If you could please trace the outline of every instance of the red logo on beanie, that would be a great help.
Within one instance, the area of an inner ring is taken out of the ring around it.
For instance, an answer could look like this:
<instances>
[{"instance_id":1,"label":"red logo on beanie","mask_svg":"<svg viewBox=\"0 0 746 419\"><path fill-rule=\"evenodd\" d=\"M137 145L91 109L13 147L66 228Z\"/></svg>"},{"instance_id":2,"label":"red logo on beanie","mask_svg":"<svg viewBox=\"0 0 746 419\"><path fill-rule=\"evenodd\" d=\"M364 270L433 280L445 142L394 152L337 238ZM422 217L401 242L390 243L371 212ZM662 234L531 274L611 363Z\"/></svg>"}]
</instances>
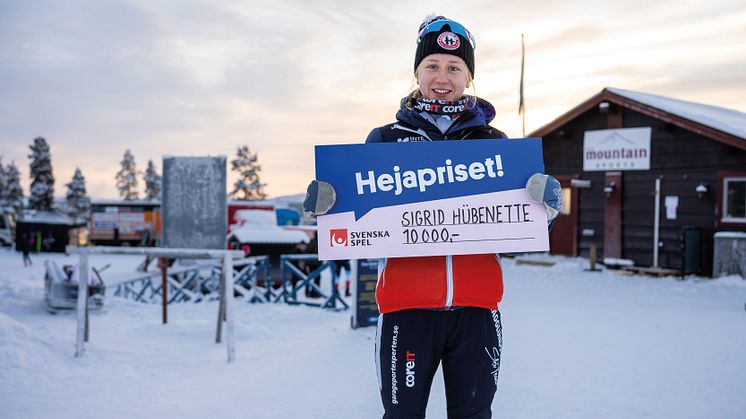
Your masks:
<instances>
[{"instance_id":1,"label":"red logo on beanie","mask_svg":"<svg viewBox=\"0 0 746 419\"><path fill-rule=\"evenodd\" d=\"M452 32L447 31L440 34L437 39L437 42L440 47L446 50L456 50L460 45L460 39L456 34Z\"/></svg>"}]
</instances>

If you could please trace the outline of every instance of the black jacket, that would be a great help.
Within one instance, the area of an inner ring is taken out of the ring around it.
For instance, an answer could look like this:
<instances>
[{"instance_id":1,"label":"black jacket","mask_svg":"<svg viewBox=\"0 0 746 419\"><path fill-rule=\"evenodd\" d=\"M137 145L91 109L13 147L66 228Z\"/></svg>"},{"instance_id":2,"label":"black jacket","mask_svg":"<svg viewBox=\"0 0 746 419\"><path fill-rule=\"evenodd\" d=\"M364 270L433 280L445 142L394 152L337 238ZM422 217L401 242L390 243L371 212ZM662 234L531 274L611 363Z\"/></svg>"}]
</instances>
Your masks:
<instances>
[{"instance_id":1,"label":"black jacket","mask_svg":"<svg viewBox=\"0 0 746 419\"><path fill-rule=\"evenodd\" d=\"M366 139L366 143L431 141L442 140L483 139L508 138L503 132L489 125L495 115L495 108L485 100L478 98L475 105L457 119L445 133L441 133L439 129L433 124L419 115L418 111L407 107L406 104L409 98L404 98L396 115L397 122L379 127L372 130Z\"/></svg>"}]
</instances>

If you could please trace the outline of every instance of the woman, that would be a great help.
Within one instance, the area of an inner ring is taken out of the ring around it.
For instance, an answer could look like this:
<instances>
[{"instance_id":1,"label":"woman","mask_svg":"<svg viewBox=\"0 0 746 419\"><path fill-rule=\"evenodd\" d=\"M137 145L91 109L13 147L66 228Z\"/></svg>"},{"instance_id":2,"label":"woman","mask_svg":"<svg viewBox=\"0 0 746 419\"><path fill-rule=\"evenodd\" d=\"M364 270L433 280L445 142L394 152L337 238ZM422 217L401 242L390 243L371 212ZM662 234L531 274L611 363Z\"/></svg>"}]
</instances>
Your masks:
<instances>
[{"instance_id":1,"label":"woman","mask_svg":"<svg viewBox=\"0 0 746 419\"><path fill-rule=\"evenodd\" d=\"M449 418L489 418L498 378L502 345L502 329L498 307L503 291L502 272L498 256L493 254L396 258L380 260L376 297L380 312L376 342L376 359L379 387L385 411L384 418L424 418L432 381L438 366L442 365ZM428 16L419 28L414 64L414 74L419 87L402 100L395 122L372 130L365 143L507 138L505 134L489 125L495 114L494 107L485 100L464 94L474 78L474 39L465 26L441 16ZM551 201L548 214L552 220L558 213L560 187L556 179L536 173L528 182L529 194L538 201ZM311 213L322 214L324 205L335 199L324 195L323 188L312 182L305 205ZM548 185L551 189L550 195L544 195Z\"/></svg>"},{"instance_id":2,"label":"woman","mask_svg":"<svg viewBox=\"0 0 746 419\"><path fill-rule=\"evenodd\" d=\"M385 411L384 418L424 417L433 377L440 363L443 370L449 418L491 418L491 405L496 388L502 342L500 316L497 306L503 294L502 275L499 259L493 254L406 258L394 258L380 262L376 296L380 311L376 347L379 386ZM494 107L488 102L473 96L465 96L463 91L471 85L474 74L474 39L465 27L442 16L426 18L419 30L413 70L419 87L402 100L395 123L373 129L365 143L388 142L506 138L504 133L488 125L495 115Z\"/></svg>"}]
</instances>

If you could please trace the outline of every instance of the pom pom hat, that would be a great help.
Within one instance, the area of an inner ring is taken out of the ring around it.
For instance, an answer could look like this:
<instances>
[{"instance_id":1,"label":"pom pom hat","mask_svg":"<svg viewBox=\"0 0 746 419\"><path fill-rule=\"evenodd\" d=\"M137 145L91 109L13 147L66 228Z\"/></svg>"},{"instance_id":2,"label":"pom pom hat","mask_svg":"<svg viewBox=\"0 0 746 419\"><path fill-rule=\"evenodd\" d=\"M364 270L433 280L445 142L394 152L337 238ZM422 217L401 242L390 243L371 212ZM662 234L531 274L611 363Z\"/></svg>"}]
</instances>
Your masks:
<instances>
[{"instance_id":1,"label":"pom pom hat","mask_svg":"<svg viewBox=\"0 0 746 419\"><path fill-rule=\"evenodd\" d=\"M414 68L415 72L421 61L430 54L448 54L456 56L464 60L473 78L474 75L474 58L475 40L469 31L462 25L457 22L448 19L443 16L435 16L429 15L420 26L417 41L418 44L415 56Z\"/></svg>"}]
</instances>

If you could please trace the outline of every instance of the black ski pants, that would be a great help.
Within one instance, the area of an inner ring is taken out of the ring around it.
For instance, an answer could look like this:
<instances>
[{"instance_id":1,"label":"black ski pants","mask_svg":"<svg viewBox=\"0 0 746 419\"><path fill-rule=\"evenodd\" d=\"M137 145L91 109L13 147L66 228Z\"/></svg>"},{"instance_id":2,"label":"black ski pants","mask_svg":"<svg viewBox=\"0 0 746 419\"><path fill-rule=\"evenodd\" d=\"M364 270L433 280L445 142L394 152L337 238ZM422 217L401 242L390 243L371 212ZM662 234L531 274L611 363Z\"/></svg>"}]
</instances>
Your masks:
<instances>
[{"instance_id":1,"label":"black ski pants","mask_svg":"<svg viewBox=\"0 0 746 419\"><path fill-rule=\"evenodd\" d=\"M442 362L448 415L448 419L465 418L474 419L491 418L491 406L497 386L502 345L502 329L499 311L470 307L464 307L453 310L445 311L419 309L403 310L379 316L376 340L376 362L380 392L385 412L383 419L416 418L425 418L426 408L433 378L438 366Z\"/></svg>"}]
</instances>

